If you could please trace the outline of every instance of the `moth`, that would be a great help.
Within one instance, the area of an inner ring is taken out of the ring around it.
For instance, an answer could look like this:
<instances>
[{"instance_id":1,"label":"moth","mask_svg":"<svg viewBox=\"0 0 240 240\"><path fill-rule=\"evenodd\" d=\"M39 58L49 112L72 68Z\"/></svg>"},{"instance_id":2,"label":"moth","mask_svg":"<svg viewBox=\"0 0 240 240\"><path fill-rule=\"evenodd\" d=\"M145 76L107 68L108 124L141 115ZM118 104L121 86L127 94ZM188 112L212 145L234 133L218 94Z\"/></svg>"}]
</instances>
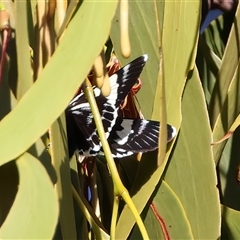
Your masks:
<instances>
[{"instance_id":1,"label":"moth","mask_svg":"<svg viewBox=\"0 0 240 240\"><path fill-rule=\"evenodd\" d=\"M132 119L120 117L118 113L120 105L136 82L144 67L149 56L145 54L137 58L110 76L111 94L107 97L102 96L100 89L95 86L93 88L94 93L99 110L106 135L113 157L119 158L128 156L138 152L143 152L152 151L158 148L158 142L160 123L156 121L141 119L140 118ZM93 117L90 106L85 97L83 92L74 97L66 109L66 116L68 139L69 153L70 157L77 150L80 155L89 156L103 155L104 154ZM176 135L176 128L170 125L167 125L167 134L168 132L167 142L171 141Z\"/></svg>"}]
</instances>

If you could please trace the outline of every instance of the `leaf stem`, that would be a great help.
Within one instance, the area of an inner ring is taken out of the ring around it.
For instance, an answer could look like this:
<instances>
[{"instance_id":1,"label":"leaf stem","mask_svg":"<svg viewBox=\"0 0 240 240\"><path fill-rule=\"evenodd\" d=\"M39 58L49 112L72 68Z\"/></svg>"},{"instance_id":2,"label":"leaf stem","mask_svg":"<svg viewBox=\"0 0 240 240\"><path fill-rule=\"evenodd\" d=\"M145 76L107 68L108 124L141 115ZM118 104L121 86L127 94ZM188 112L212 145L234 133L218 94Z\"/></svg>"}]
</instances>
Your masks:
<instances>
[{"instance_id":1,"label":"leaf stem","mask_svg":"<svg viewBox=\"0 0 240 240\"><path fill-rule=\"evenodd\" d=\"M87 78L82 85L83 90L86 97L90 105L95 122L98 132L102 145L108 165L109 168L112 175L113 182L116 195L117 195L121 196L129 207L133 214L135 218L141 232L143 239L149 239L146 229L138 212L127 190L122 183L120 178L114 161L112 155L108 142L106 138L100 114L98 109L93 91L91 84Z\"/></svg>"},{"instance_id":2,"label":"leaf stem","mask_svg":"<svg viewBox=\"0 0 240 240\"><path fill-rule=\"evenodd\" d=\"M81 191L78 193L74 187L73 185L71 186L72 190L73 196L77 203L87 220L91 225L93 229L96 239L103 239L104 235L107 236L106 230L103 228L102 224L99 220L95 215L86 199Z\"/></svg>"},{"instance_id":3,"label":"leaf stem","mask_svg":"<svg viewBox=\"0 0 240 240\"><path fill-rule=\"evenodd\" d=\"M114 194L113 209L111 222L110 235L110 239L113 240L115 239L116 233L116 226L118 213L119 203L119 196L117 194L115 184L114 187Z\"/></svg>"}]
</instances>

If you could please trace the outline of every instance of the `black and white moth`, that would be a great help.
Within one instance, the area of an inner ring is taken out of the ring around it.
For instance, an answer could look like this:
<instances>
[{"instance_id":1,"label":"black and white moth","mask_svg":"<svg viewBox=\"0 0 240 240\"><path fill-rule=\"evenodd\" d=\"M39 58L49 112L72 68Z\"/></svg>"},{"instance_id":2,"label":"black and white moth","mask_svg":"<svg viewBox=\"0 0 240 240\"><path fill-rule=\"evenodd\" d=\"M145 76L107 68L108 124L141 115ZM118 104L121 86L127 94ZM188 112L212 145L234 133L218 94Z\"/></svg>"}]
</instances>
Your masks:
<instances>
[{"instance_id":1,"label":"black and white moth","mask_svg":"<svg viewBox=\"0 0 240 240\"><path fill-rule=\"evenodd\" d=\"M160 123L156 121L146 120L138 118L136 119L127 119L118 116L119 107L139 77L148 58L148 55L142 55L125 66L113 74L110 78L111 92L109 96L107 97L102 96L99 88L93 86L94 93L102 120L104 128L111 150L113 157L119 158L131 155L137 152L145 152L155 150L158 146L159 129ZM70 103L66 110L66 116L68 139L69 153L70 157L77 149L80 155L89 156L102 155L103 154L102 146L97 133L95 124L89 103L86 100L84 93L79 93ZM171 141L176 136L176 130L172 125L167 125L168 138L167 141Z\"/></svg>"}]
</instances>

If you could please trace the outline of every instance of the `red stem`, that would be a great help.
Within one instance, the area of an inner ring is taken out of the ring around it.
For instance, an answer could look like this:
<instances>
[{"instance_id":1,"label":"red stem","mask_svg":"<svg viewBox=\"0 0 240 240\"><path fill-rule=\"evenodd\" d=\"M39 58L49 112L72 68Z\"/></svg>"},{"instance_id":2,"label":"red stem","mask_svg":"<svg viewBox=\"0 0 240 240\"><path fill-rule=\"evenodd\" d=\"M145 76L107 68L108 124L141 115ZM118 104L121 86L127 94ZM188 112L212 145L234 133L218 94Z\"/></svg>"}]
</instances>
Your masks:
<instances>
[{"instance_id":1,"label":"red stem","mask_svg":"<svg viewBox=\"0 0 240 240\"><path fill-rule=\"evenodd\" d=\"M158 221L161 226L164 237L165 240L170 240L170 237L165 223L163 219L159 214L153 202L152 202L150 206L154 214Z\"/></svg>"},{"instance_id":2,"label":"red stem","mask_svg":"<svg viewBox=\"0 0 240 240\"><path fill-rule=\"evenodd\" d=\"M8 29L3 29L3 37L2 52L1 56L0 71L0 83L1 85L3 73L5 61L6 59L6 52L8 39L10 35L10 30Z\"/></svg>"}]
</instances>

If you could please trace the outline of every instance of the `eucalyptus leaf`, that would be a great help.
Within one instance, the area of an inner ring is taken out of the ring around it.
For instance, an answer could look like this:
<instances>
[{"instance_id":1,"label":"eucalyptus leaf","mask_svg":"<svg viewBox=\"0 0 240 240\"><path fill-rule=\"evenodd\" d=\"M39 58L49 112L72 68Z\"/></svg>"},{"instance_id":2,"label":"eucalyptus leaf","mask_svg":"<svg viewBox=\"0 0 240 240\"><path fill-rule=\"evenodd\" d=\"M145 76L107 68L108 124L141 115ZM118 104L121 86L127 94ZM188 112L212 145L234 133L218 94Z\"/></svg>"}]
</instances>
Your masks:
<instances>
[{"instance_id":1,"label":"eucalyptus leaf","mask_svg":"<svg viewBox=\"0 0 240 240\"><path fill-rule=\"evenodd\" d=\"M186 212L186 215L190 223L194 239L217 239L220 235L220 225L221 221L220 216L220 205L216 178L215 165L213 157L211 144L212 140L212 135L209 123L206 105L202 88L197 69L195 68L189 78L184 93L182 103L182 113L183 119L179 136L177 140L171 160L166 172L165 179L174 192L178 197L182 204ZM181 233L179 233L179 238L181 238Z\"/></svg>"},{"instance_id":2,"label":"eucalyptus leaf","mask_svg":"<svg viewBox=\"0 0 240 240\"><path fill-rule=\"evenodd\" d=\"M117 2L100 2L84 1L69 25L67 30L56 51L49 62L45 67L38 79L34 84L21 99L16 107L0 122L0 145L4 146L0 151L1 158L0 165L1 165L15 158L25 151L31 145L45 132L50 125L64 110L83 80L86 76L95 58L99 53L108 36L112 17L116 7ZM13 144L16 147L12 148Z\"/></svg>"},{"instance_id":3,"label":"eucalyptus leaf","mask_svg":"<svg viewBox=\"0 0 240 240\"><path fill-rule=\"evenodd\" d=\"M165 2L164 13L163 30L162 37L163 59L165 79L166 103L168 123L173 125L179 129L181 122L181 102L182 94L187 76L189 70L193 68L196 55L196 51L198 35L198 29L200 18L200 1L190 3L183 1L179 2ZM163 5L159 2L154 5L149 4L145 2L132 2L136 12L131 17L132 25L139 25L140 31L132 37L134 39L134 47L138 47L141 51L146 51L150 49L149 55L153 62L148 61L146 67L146 71L150 73L148 79L142 75L143 83L141 91L142 97L138 93L143 114L148 117L151 115L153 119L159 120L160 116L159 101L160 83L156 83L159 62L158 55L158 51L159 43L156 32L162 30L157 28L156 20L162 19L158 15L162 17L162 9ZM138 169L138 177L136 177L132 190L136 194L133 199L139 211L141 212L149 199L160 179L165 167L166 161L171 151L168 152L165 163L157 169L156 160L156 154L147 154L143 163L143 165L141 160L141 170ZM130 213L128 208L125 207L121 213L117 227L118 238L125 239L129 234L135 222ZM142 15L146 17L150 7L154 9L153 13L141 21L136 20ZM120 45L117 41L113 42L115 47ZM144 175L139 173L146 170ZM124 224L127 220L129 224ZM154 91L154 99L152 95ZM137 193L136 189L140 190ZM149 39L153 40L149 42ZM190 12L193 14L188 14Z\"/></svg>"},{"instance_id":4,"label":"eucalyptus leaf","mask_svg":"<svg viewBox=\"0 0 240 240\"><path fill-rule=\"evenodd\" d=\"M25 93L33 84L33 73L31 65L31 60L29 42L29 38L28 34L31 33L28 31L27 6L27 1L17 1L15 2L16 14L16 30L17 36L16 41L17 49L17 53L18 77L17 98L20 99Z\"/></svg>"},{"instance_id":5,"label":"eucalyptus leaf","mask_svg":"<svg viewBox=\"0 0 240 240\"><path fill-rule=\"evenodd\" d=\"M150 202L151 206L147 206L147 214L145 218L144 217L144 222L148 231L150 235L150 239L164 239L168 238L177 239L194 239L192 232L190 223L187 217L185 210L182 205L179 199L170 187L165 181L162 181L159 188L157 188L154 194L155 195L152 202ZM138 228L135 226L130 239L140 239ZM146 210L144 210L143 213L144 216Z\"/></svg>"},{"instance_id":6,"label":"eucalyptus leaf","mask_svg":"<svg viewBox=\"0 0 240 240\"><path fill-rule=\"evenodd\" d=\"M234 209L240 211L240 194L239 177L240 163L239 159L240 151L238 143L239 143L240 139L240 128L238 128L234 133L227 141L220 159L218 165L219 188L221 199L221 203L226 206Z\"/></svg>"},{"instance_id":7,"label":"eucalyptus leaf","mask_svg":"<svg viewBox=\"0 0 240 240\"><path fill-rule=\"evenodd\" d=\"M218 74L217 80L211 98L209 110L209 113L212 127L216 128L218 124L217 119L222 111L222 107L228 99L228 91L231 84L237 71L239 63L239 57L240 51L239 47L240 30L239 32L240 18L240 10L238 4L238 8L236 12L235 19L232 26L224 53L222 60L222 64Z\"/></svg>"},{"instance_id":8,"label":"eucalyptus leaf","mask_svg":"<svg viewBox=\"0 0 240 240\"><path fill-rule=\"evenodd\" d=\"M225 239L239 239L240 237L240 212L233 209L229 208L225 206L222 206L223 222L223 235Z\"/></svg>"},{"instance_id":9,"label":"eucalyptus leaf","mask_svg":"<svg viewBox=\"0 0 240 240\"><path fill-rule=\"evenodd\" d=\"M18 191L13 204L5 221L1 227L0 232L0 239L52 239L58 219L59 208L58 201L53 185L47 173L42 165L38 160L28 153L24 153L20 158L16 160L19 176L19 182Z\"/></svg>"}]
</instances>

